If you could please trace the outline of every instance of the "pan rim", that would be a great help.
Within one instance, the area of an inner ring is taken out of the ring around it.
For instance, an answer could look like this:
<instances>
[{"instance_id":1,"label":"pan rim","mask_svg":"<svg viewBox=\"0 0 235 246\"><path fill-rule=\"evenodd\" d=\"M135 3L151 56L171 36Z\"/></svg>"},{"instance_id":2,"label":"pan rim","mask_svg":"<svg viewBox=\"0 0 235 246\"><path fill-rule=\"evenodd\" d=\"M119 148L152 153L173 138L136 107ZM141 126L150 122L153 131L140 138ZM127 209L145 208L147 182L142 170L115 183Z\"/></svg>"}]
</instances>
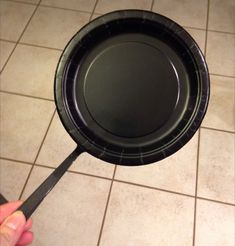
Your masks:
<instances>
[{"instance_id":1,"label":"pan rim","mask_svg":"<svg viewBox=\"0 0 235 246\"><path fill-rule=\"evenodd\" d=\"M115 164L126 165L139 165L152 163L158 161L167 157L174 153L186 144L196 132L200 125L205 115L208 105L210 89L209 74L205 59L200 49L194 39L178 24L166 17L149 11L137 10L119 10L104 15L97 18L83 27L80 31L73 36L65 48L58 63L55 76L54 91L56 107L61 121L67 131L74 140L76 142L82 146L85 151L98 158ZM86 138L74 127L74 123L66 111L67 105L64 105L63 96L61 88L63 83L62 79L63 75L69 55L80 38L94 28L102 23L121 18L129 18L131 17L135 18L150 19L154 21L159 21L167 28L175 33L177 37L183 40L192 54L199 69L197 72L201 80L200 98L198 98L197 112L192 116L195 120L188 122L192 124L183 132L181 132L180 137L173 139L172 143L166 148L157 152L154 150L147 153L140 153L138 156L112 151L105 149L100 149L94 141Z\"/></svg>"}]
</instances>

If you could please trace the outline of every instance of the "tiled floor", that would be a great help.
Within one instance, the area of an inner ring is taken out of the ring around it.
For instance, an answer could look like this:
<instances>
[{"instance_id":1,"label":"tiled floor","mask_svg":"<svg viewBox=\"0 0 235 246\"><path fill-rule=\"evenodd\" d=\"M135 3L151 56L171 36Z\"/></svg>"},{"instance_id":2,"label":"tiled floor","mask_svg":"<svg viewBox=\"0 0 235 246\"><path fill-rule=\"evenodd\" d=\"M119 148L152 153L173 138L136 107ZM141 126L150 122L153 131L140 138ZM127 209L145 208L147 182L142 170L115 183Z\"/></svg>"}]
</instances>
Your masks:
<instances>
[{"instance_id":1,"label":"tiled floor","mask_svg":"<svg viewBox=\"0 0 235 246\"><path fill-rule=\"evenodd\" d=\"M212 246L234 246L234 240L234 130L235 44L235 0L229 0L186 0L126 0L22 0L12 1L0 0L0 12L1 16L0 33L1 104L0 147L0 191L10 200L25 199L37 186L73 149L75 145L60 123L53 100L53 77L58 59L65 44L78 29L90 20L104 13L118 9L132 8L152 10L170 17L185 27L198 43L207 59L211 76L211 96L209 109L201 128L189 143L174 155L156 164L140 167L117 167L83 153L33 215L35 237L34 246L69 245L96 246L145 246L149 245Z\"/></svg>"}]
</instances>

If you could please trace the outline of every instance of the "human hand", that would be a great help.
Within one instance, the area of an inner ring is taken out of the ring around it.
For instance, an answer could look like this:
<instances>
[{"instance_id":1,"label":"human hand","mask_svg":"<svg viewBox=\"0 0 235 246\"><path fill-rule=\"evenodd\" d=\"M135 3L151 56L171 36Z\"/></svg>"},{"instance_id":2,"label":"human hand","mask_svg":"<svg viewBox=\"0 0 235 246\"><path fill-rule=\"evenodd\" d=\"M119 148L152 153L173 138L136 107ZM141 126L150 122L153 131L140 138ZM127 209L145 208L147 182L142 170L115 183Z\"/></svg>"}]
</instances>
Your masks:
<instances>
[{"instance_id":1,"label":"human hand","mask_svg":"<svg viewBox=\"0 0 235 246\"><path fill-rule=\"evenodd\" d=\"M13 202L10 202L0 206L0 246L24 246L30 244L33 240L33 233L28 230L32 227L32 220L30 219L26 221L25 217L21 211L16 211L17 209L22 203L21 201L17 201Z\"/></svg>"}]
</instances>

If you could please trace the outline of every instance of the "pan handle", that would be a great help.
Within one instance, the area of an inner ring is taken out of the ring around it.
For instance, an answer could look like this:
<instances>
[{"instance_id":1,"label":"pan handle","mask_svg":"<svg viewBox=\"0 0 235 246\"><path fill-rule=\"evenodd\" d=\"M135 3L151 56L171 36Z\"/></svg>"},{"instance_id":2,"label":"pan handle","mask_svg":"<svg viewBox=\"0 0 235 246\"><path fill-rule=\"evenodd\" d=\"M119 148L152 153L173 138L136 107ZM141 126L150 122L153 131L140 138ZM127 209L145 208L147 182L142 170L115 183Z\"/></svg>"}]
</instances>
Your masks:
<instances>
[{"instance_id":1,"label":"pan handle","mask_svg":"<svg viewBox=\"0 0 235 246\"><path fill-rule=\"evenodd\" d=\"M8 202L6 198L0 193L0 205L2 205Z\"/></svg>"},{"instance_id":2,"label":"pan handle","mask_svg":"<svg viewBox=\"0 0 235 246\"><path fill-rule=\"evenodd\" d=\"M78 145L77 148L59 165L46 179L23 203L17 210L22 211L26 218L26 220L28 219L40 204L43 200L56 184L71 165L76 159L83 151Z\"/></svg>"}]
</instances>

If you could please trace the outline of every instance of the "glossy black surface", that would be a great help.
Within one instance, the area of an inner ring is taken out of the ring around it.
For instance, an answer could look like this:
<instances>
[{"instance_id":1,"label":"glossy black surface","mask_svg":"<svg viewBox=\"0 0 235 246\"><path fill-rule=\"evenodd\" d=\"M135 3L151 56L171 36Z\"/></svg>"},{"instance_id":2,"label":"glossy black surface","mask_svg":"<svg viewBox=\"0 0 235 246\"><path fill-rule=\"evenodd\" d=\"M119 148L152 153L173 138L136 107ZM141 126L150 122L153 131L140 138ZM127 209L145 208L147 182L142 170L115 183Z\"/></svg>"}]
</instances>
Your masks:
<instances>
[{"instance_id":1,"label":"glossy black surface","mask_svg":"<svg viewBox=\"0 0 235 246\"><path fill-rule=\"evenodd\" d=\"M2 205L8 202L6 198L0 193L0 205Z\"/></svg>"},{"instance_id":2,"label":"glossy black surface","mask_svg":"<svg viewBox=\"0 0 235 246\"><path fill-rule=\"evenodd\" d=\"M165 17L151 12L135 10L125 10L107 14L93 21L80 30L71 40L62 54L57 70L55 80L55 96L58 112L65 127L75 141L91 154L106 161L123 165L137 165L155 162L164 158L180 149L193 135L200 125L206 111L209 95L209 80L207 68L203 55L196 43L184 29L174 22Z\"/></svg>"}]
</instances>

